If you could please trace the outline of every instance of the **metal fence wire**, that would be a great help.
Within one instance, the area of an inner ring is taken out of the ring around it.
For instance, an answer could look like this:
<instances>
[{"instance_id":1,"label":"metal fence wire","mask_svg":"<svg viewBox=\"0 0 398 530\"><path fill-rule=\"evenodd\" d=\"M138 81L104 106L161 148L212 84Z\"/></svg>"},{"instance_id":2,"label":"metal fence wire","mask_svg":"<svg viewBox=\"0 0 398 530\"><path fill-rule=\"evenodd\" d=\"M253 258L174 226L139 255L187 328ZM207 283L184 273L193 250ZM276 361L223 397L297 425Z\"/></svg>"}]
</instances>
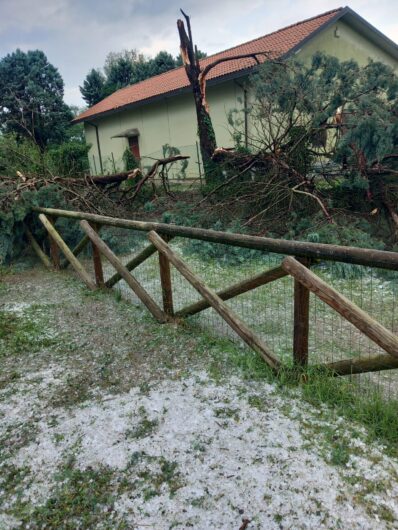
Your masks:
<instances>
[{"instance_id":1,"label":"metal fence wire","mask_svg":"<svg viewBox=\"0 0 398 530\"><path fill-rule=\"evenodd\" d=\"M200 154L199 143L184 145L176 146L171 146L167 144L155 151L148 153L146 152L141 154L140 162L140 166L146 173L156 160L165 158L174 154L179 154L189 156L188 160L176 162L170 165L166 170L167 176L171 181L178 182L182 182L201 181L203 176L203 166ZM111 152L109 156L99 159L99 155L93 154L89 157L92 176L102 174L110 174L120 172L126 170L123 154Z\"/></svg>"},{"instance_id":2,"label":"metal fence wire","mask_svg":"<svg viewBox=\"0 0 398 530\"><path fill-rule=\"evenodd\" d=\"M291 362L293 345L294 280L290 275L240 295L226 302L253 331L263 339L281 361ZM320 262L311 267L312 271L394 333L398 333L397 299L398 287L398 271L387 270L335 262ZM184 260L187 265L214 291L218 291L246 278L278 266L285 256L257 251L231 253L230 247L221 244L188 240L176 237L169 244ZM310 302L309 364L327 363L345 359L369 358L385 352L335 311L311 292ZM362 391L380 391L387 397L398 397L398 370L389 370L350 376L354 385ZM158 304L162 306L162 292L160 280L158 254L156 253L131 272ZM240 338L211 307L188 319L207 332L215 336L228 338L242 347L246 347ZM202 298L199 294L172 265L173 302L176 312ZM137 305L142 304L122 279L114 287L123 298ZM132 255L149 243L146 234L139 233L136 238L133 252L122 255L122 261L127 262ZM105 280L116 272L110 264L103 260ZM87 259L87 267L93 266Z\"/></svg>"}]
</instances>

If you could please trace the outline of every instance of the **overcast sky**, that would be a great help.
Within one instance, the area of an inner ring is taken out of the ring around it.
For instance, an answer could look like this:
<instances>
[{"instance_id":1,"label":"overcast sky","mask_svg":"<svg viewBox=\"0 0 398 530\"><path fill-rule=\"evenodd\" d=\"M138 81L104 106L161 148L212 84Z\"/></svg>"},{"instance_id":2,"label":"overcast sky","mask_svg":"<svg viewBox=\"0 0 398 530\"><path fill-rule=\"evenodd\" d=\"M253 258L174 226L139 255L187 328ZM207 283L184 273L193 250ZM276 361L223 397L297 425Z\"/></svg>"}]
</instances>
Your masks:
<instances>
[{"instance_id":1,"label":"overcast sky","mask_svg":"<svg viewBox=\"0 0 398 530\"><path fill-rule=\"evenodd\" d=\"M191 17L194 39L200 49L210 54L268 33L284 26L338 7L337 0L210 0L6 0L0 0L0 58L18 48L25 51L32 49L41 49L59 70L65 82L65 99L68 104L83 105L78 87L91 67L101 67L108 52L135 48L150 56L165 49L174 55L178 55L178 36L175 23L181 6ZM398 10L396 0L352 0L349 6L394 41L398 43Z\"/></svg>"}]
</instances>

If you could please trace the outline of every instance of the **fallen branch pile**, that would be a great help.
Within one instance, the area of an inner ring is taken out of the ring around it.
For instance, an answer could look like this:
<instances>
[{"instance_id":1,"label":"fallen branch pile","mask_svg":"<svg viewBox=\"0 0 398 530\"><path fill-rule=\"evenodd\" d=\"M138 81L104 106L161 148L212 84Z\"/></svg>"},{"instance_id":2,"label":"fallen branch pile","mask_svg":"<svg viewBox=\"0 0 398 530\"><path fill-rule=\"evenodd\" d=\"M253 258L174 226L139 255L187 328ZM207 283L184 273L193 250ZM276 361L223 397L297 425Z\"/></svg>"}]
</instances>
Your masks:
<instances>
[{"instance_id":1,"label":"fallen branch pile","mask_svg":"<svg viewBox=\"0 0 398 530\"><path fill-rule=\"evenodd\" d=\"M156 160L150 169L145 172L138 168L131 171L99 176L88 176L77 178L56 176L46 173L41 175L31 174L24 174L17 172L16 176L0 175L0 210L4 213L11 212L17 203L22 203L33 193L46 188L53 188L61 193L65 201L72 208L103 214L121 214L124 208L129 207L138 197L145 183L151 181L155 192L156 192L154 180L160 169L170 164L190 158L183 155L176 155L164 159ZM167 193L167 188L163 174L162 183Z\"/></svg>"}]
</instances>

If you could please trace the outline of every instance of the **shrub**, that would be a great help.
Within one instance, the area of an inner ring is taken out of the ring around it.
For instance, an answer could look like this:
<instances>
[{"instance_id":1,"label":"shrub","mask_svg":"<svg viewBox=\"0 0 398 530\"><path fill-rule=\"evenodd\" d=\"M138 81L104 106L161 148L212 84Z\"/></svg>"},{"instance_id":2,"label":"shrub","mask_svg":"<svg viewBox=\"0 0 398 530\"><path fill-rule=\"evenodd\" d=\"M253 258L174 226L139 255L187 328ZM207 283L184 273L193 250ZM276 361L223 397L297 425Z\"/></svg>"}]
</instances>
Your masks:
<instances>
[{"instance_id":1,"label":"shrub","mask_svg":"<svg viewBox=\"0 0 398 530\"><path fill-rule=\"evenodd\" d=\"M138 161L134 155L129 148L126 147L126 148L122 156L125 171L130 171L140 167L140 165Z\"/></svg>"},{"instance_id":2,"label":"shrub","mask_svg":"<svg viewBox=\"0 0 398 530\"><path fill-rule=\"evenodd\" d=\"M52 173L62 176L73 176L82 175L89 172L88 153L90 146L79 141L70 141L49 149L48 156Z\"/></svg>"}]
</instances>

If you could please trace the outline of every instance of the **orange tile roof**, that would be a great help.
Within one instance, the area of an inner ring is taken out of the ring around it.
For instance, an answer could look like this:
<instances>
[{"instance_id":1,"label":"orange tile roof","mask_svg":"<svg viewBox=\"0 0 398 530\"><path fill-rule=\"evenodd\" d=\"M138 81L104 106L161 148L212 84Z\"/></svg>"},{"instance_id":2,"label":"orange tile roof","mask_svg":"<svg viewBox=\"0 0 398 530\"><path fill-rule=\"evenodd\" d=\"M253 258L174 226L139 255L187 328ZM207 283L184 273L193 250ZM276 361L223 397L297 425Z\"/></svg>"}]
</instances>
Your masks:
<instances>
[{"instance_id":1,"label":"orange tile roof","mask_svg":"<svg viewBox=\"0 0 398 530\"><path fill-rule=\"evenodd\" d=\"M344 8L338 8L294 24L269 34L218 53L201 60L200 65L204 66L220 58L231 57L242 54L267 52L274 57L282 56L290 51L342 12ZM183 66L179 67L130 86L120 89L85 111L75 118L74 122L79 122L141 102L157 97L179 91L189 86L189 82ZM251 58L244 58L221 63L212 69L207 76L208 81L226 76L255 66L256 62ZM259 61L265 60L264 56L258 56Z\"/></svg>"}]
</instances>

